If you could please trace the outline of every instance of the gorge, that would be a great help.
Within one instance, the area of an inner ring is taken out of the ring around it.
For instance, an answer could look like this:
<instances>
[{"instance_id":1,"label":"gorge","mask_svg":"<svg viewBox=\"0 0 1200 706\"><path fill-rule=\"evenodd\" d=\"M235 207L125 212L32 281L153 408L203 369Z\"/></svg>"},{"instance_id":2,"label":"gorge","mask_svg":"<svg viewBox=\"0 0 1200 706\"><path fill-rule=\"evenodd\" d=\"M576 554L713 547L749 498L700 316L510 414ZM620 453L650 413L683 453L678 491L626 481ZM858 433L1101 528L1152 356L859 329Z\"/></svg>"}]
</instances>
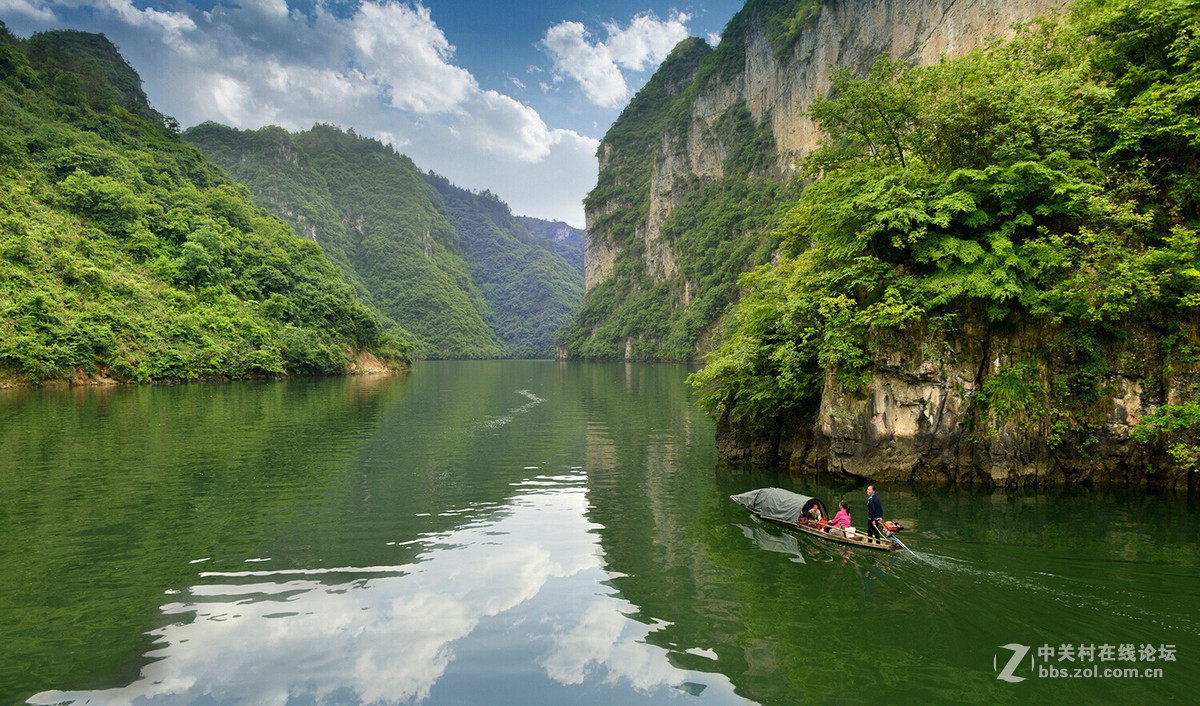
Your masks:
<instances>
[{"instance_id":1,"label":"gorge","mask_svg":"<svg viewBox=\"0 0 1200 706\"><path fill-rule=\"evenodd\" d=\"M1181 2L1146 8L1127 3L1079 2L1046 23L1032 19L1061 11L1063 3L748 2L712 49L698 39L681 43L625 111L601 144L599 183L587 198L586 298L580 315L559 334L560 352L568 357L691 360L707 356L708 367L693 379L718 422L717 445L723 459L785 464L797 472L826 471L876 479L944 481L1007 487L1049 483L1092 483L1189 489L1193 486L1196 322L1187 262L1194 262L1195 199L1186 174L1196 155L1187 116L1194 111L1186 48L1191 11ZM1145 104L1166 92L1169 107L1158 132L1134 126ZM1142 63L1163 67L1156 84L1135 77Z\"/></svg>"}]
</instances>

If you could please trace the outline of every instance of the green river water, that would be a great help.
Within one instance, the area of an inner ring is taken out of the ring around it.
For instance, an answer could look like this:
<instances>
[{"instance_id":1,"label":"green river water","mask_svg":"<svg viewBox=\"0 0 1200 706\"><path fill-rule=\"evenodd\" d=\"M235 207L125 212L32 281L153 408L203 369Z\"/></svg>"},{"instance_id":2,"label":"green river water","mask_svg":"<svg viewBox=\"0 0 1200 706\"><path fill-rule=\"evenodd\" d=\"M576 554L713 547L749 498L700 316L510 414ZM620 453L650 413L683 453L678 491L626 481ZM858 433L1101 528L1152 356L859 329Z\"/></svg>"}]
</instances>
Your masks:
<instances>
[{"instance_id":1,"label":"green river water","mask_svg":"<svg viewBox=\"0 0 1200 706\"><path fill-rule=\"evenodd\" d=\"M1128 703L1195 702L1200 673L1200 515L1189 498L1098 490L1045 490L1017 494L880 485L885 514L907 526L901 536L915 554L851 549L763 524L731 502L728 495L772 484L835 502L847 498L857 525L865 516L865 483L791 478L773 470L723 467L715 458L712 423L693 405L685 366L488 361L422 363L405 376L99 389L0 390L0 703L175 704L465 704Z\"/></svg>"}]
</instances>

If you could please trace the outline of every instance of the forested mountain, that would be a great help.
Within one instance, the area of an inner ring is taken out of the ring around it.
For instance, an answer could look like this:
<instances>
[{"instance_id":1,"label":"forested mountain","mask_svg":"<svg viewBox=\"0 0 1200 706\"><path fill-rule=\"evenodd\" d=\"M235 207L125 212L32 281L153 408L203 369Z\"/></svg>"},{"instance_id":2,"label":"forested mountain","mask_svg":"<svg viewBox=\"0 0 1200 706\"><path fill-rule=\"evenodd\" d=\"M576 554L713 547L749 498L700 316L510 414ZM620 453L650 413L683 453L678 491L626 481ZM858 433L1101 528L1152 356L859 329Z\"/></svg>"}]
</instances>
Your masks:
<instances>
[{"instance_id":1,"label":"forested mountain","mask_svg":"<svg viewBox=\"0 0 1200 706\"><path fill-rule=\"evenodd\" d=\"M584 271L585 231L571 226L561 221L549 221L537 218L521 216L518 218L530 232L542 238L549 246L555 250L583 276Z\"/></svg>"},{"instance_id":2,"label":"forested mountain","mask_svg":"<svg viewBox=\"0 0 1200 706\"><path fill-rule=\"evenodd\" d=\"M292 223L302 236L316 240L343 270L362 298L388 322L394 322L406 331L416 357L441 358L541 357L553 355L553 334L576 309L582 294L582 277L543 239L532 234L494 194L469 192L432 173L424 174L407 158L383 143L323 124L293 135L278 127L242 131L209 122L188 130L183 136L250 189L258 201Z\"/></svg>"},{"instance_id":3,"label":"forested mountain","mask_svg":"<svg viewBox=\"0 0 1200 706\"><path fill-rule=\"evenodd\" d=\"M820 132L807 112L814 99L827 93L837 67L864 73L881 53L914 63L936 63L942 54L959 55L1012 32L1009 25L1063 4L1065 0L1007 3L996 0L965 0L947 5L939 0L749 0L726 26L715 49L696 37L681 42L615 121L600 144L598 183L585 200L587 222L586 294L582 310L560 334L559 343L570 357L695 360L711 350L731 305L739 299L738 275L770 261L781 242L780 219L799 195L798 161L816 145Z\"/></svg>"},{"instance_id":4,"label":"forested mountain","mask_svg":"<svg viewBox=\"0 0 1200 706\"><path fill-rule=\"evenodd\" d=\"M1198 0L1080 0L1048 20L1012 16L1040 8L989 0L944 3L921 0L748 1L712 52L685 42L632 102L602 142L600 182L588 198L587 286L584 308L560 340L574 356L688 358L717 347L693 381L718 422L718 448L725 459L754 459L879 479L923 479L1008 486L1065 481L1191 487L1200 464L1200 275L1200 201L1195 174L1200 162ZM999 18L1034 20L999 32L1006 41L987 41L981 24Z\"/></svg>"},{"instance_id":5,"label":"forested mountain","mask_svg":"<svg viewBox=\"0 0 1200 706\"><path fill-rule=\"evenodd\" d=\"M490 306L492 329L503 345L506 356L524 358L553 356L556 331L575 313L583 294L582 272L566 261L557 241L533 234L526 224L532 220L513 216L508 206L491 192L474 193L454 186L446 179L430 172L425 177L440 197L438 207L457 228L465 258L475 283Z\"/></svg>"},{"instance_id":6,"label":"forested mountain","mask_svg":"<svg viewBox=\"0 0 1200 706\"><path fill-rule=\"evenodd\" d=\"M104 36L72 31L46 32L21 41L0 24L0 379L31 382L88 377L138 381L342 372L352 367L358 354L370 350L404 363L405 354L314 243L297 238L285 223L256 206L247 193L178 136L175 121L151 109L138 77Z\"/></svg>"}]
</instances>

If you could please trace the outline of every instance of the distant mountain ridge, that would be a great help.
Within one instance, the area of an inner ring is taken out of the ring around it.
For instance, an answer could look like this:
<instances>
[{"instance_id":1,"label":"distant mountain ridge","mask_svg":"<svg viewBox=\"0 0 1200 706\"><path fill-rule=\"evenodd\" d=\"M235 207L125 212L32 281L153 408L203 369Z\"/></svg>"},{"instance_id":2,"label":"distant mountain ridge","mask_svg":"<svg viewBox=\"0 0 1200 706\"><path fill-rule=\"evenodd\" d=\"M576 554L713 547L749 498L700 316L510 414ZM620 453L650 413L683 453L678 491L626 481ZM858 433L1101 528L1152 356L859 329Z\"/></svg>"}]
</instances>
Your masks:
<instances>
[{"instance_id":1,"label":"distant mountain ridge","mask_svg":"<svg viewBox=\"0 0 1200 706\"><path fill-rule=\"evenodd\" d=\"M582 275L584 271L584 258L586 230L575 228L561 221L549 221L520 215L519 220L533 233L545 239Z\"/></svg>"},{"instance_id":2,"label":"distant mountain ridge","mask_svg":"<svg viewBox=\"0 0 1200 706\"><path fill-rule=\"evenodd\" d=\"M534 234L526 224L542 222L514 217L508 206L490 192L474 193L457 187L441 176L423 172L409 159L382 143L325 124L294 134L274 126L255 130L240 130L209 122L187 130L183 136L250 189L257 200L293 225L299 235L317 241L386 324L397 326L418 358L552 357L554 333L572 315L583 295L580 268L569 263L561 253L571 254L571 246ZM567 242L580 242L578 235L566 234Z\"/></svg>"}]
</instances>

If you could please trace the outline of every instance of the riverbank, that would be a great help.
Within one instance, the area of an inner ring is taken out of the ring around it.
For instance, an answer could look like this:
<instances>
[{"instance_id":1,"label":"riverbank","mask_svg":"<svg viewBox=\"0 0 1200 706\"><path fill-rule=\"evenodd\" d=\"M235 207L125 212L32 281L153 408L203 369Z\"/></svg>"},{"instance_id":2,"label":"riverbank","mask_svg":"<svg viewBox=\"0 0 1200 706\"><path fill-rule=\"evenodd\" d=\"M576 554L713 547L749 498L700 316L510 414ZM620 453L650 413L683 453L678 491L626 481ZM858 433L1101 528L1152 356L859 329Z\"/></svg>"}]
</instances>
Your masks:
<instances>
[{"instance_id":1,"label":"riverbank","mask_svg":"<svg viewBox=\"0 0 1200 706\"><path fill-rule=\"evenodd\" d=\"M100 387L141 384L178 384L192 382L230 382L236 380L280 380L307 377L326 377L330 375L257 375L242 377L220 376L202 376L194 378L166 378L140 381L120 378L104 368L92 373L77 367L69 378L58 378L35 381L21 380L10 371L0 370L0 390L21 388ZM347 352L352 359L340 375L357 376L391 375L411 371L411 365L383 359L367 351Z\"/></svg>"},{"instance_id":2,"label":"riverbank","mask_svg":"<svg viewBox=\"0 0 1200 706\"><path fill-rule=\"evenodd\" d=\"M753 428L745 424L732 424L726 411L716 422L715 443L721 462L733 465L774 466L796 478L810 478L822 475L864 481L1006 490L1054 487L1080 487L1130 489L1194 494L1200 491L1199 474L1179 465L1167 454L1155 454L1153 448L1131 438L1127 430L1102 429L1081 440L1068 440L1051 447L1044 439L1004 432L973 435L965 425L936 433L927 425L912 433L879 433L878 425L863 423L857 435L828 436L819 426L791 420L769 428Z\"/></svg>"}]
</instances>

